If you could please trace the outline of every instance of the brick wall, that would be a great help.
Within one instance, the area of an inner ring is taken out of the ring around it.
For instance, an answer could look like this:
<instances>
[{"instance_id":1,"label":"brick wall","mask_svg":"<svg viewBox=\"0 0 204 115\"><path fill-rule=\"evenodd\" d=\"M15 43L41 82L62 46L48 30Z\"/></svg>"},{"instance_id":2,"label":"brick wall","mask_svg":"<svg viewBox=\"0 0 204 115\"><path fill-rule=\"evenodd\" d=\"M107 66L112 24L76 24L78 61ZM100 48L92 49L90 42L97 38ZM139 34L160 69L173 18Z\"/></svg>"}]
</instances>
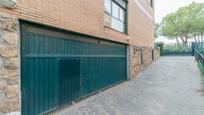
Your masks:
<instances>
[{"instance_id":1,"label":"brick wall","mask_svg":"<svg viewBox=\"0 0 204 115\"><path fill-rule=\"evenodd\" d=\"M36 22L53 26L65 29L83 33L92 35L100 37L111 40L138 45L142 46L146 46L150 47L152 45L153 37L154 20L149 19L147 15L134 1L138 1L149 15L153 16L154 13L153 10L146 0L129 0L128 7L128 35L120 33L108 28L104 28L104 0L89 0L17 0L17 7L13 9L0 8L0 12L10 14L18 18L22 19Z\"/></svg>"},{"instance_id":2,"label":"brick wall","mask_svg":"<svg viewBox=\"0 0 204 115\"><path fill-rule=\"evenodd\" d=\"M137 4L136 6L135 0L129 0L129 14L128 18L129 18L128 22L129 28L128 28L130 39L130 44L131 44L143 47L143 46L147 47L151 47L153 43L154 27L154 20L150 19L151 18L147 16L147 14L143 13L145 12L141 10ZM139 1L143 6L146 10L148 14L152 16L153 19L154 17L153 15L154 13L151 7L146 1L147 0L139 0Z\"/></svg>"}]
</instances>

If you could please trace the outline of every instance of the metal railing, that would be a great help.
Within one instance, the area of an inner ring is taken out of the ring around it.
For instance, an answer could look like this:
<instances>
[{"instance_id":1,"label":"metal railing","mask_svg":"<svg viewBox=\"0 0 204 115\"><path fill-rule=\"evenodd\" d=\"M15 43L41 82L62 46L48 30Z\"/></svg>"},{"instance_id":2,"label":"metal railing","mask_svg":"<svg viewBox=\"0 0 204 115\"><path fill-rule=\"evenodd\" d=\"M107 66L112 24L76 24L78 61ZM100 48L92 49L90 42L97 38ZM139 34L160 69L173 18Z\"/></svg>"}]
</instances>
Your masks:
<instances>
[{"instance_id":1,"label":"metal railing","mask_svg":"<svg viewBox=\"0 0 204 115\"><path fill-rule=\"evenodd\" d=\"M204 58L203 54L196 49L195 49L194 53L196 61L199 62L201 62L204 66Z\"/></svg>"},{"instance_id":2,"label":"metal railing","mask_svg":"<svg viewBox=\"0 0 204 115\"><path fill-rule=\"evenodd\" d=\"M198 62L198 66L202 74L203 76L204 74L204 55L202 54L203 53L198 50L196 48L194 51L194 55L197 62Z\"/></svg>"},{"instance_id":3,"label":"metal railing","mask_svg":"<svg viewBox=\"0 0 204 115\"><path fill-rule=\"evenodd\" d=\"M161 48L161 56L169 56L173 55L175 56L180 55L178 56L185 55L183 56L188 55L193 55L192 51L193 53L193 49L192 46L193 48L193 43L189 42L190 43L185 44L187 45L174 43L168 44L163 44L163 46Z\"/></svg>"}]
</instances>

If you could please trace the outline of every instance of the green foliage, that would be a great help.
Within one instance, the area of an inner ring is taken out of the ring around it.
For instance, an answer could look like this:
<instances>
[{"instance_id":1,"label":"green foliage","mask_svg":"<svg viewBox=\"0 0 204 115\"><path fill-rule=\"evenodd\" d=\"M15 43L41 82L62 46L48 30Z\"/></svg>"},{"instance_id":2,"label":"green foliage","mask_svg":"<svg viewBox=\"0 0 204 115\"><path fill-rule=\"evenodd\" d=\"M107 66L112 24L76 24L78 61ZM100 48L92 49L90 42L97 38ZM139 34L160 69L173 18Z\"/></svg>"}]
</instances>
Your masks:
<instances>
[{"instance_id":1,"label":"green foliage","mask_svg":"<svg viewBox=\"0 0 204 115\"><path fill-rule=\"evenodd\" d=\"M202 64L203 63L198 62L198 68L200 69L201 79L203 82L204 80L204 68Z\"/></svg>"},{"instance_id":2,"label":"green foliage","mask_svg":"<svg viewBox=\"0 0 204 115\"><path fill-rule=\"evenodd\" d=\"M176 23L177 19L176 21L175 17L176 19L175 14L171 14L167 15L167 16L163 18L161 25L161 32L160 33L164 36L166 36L170 38L174 38L174 37L178 36L177 25Z\"/></svg>"},{"instance_id":3,"label":"green foliage","mask_svg":"<svg viewBox=\"0 0 204 115\"><path fill-rule=\"evenodd\" d=\"M200 44L197 46L197 50L200 52L204 52L204 44L202 44L204 43Z\"/></svg>"},{"instance_id":4,"label":"green foliage","mask_svg":"<svg viewBox=\"0 0 204 115\"><path fill-rule=\"evenodd\" d=\"M160 25L157 23L155 26L154 37L155 39L158 38L159 34L159 29Z\"/></svg>"},{"instance_id":5,"label":"green foliage","mask_svg":"<svg viewBox=\"0 0 204 115\"><path fill-rule=\"evenodd\" d=\"M176 39L178 43L178 39L181 39L183 43L183 44L187 44L188 40L189 39L193 36L197 35L202 32L204 32L204 3L196 3L194 2L189 5L185 7L183 7L179 9L175 12L170 14L163 18L163 19L160 25L160 34L169 38Z\"/></svg>"},{"instance_id":6,"label":"green foliage","mask_svg":"<svg viewBox=\"0 0 204 115\"><path fill-rule=\"evenodd\" d=\"M199 70L200 70L201 80L204 81L204 67L203 58L204 54L203 56L204 53L199 49L198 48L196 52L195 50L195 56Z\"/></svg>"},{"instance_id":7,"label":"green foliage","mask_svg":"<svg viewBox=\"0 0 204 115\"><path fill-rule=\"evenodd\" d=\"M157 45L160 49L162 52L164 44L163 42L159 42L158 44L157 42Z\"/></svg>"},{"instance_id":8,"label":"green foliage","mask_svg":"<svg viewBox=\"0 0 204 115\"><path fill-rule=\"evenodd\" d=\"M193 9L193 12L190 14L192 15L191 19L192 19L190 23L191 24L190 27L190 33L192 36L195 35L199 34L200 32L204 32L204 3L200 4L192 3L194 4L190 7L194 7L190 9Z\"/></svg>"}]
</instances>

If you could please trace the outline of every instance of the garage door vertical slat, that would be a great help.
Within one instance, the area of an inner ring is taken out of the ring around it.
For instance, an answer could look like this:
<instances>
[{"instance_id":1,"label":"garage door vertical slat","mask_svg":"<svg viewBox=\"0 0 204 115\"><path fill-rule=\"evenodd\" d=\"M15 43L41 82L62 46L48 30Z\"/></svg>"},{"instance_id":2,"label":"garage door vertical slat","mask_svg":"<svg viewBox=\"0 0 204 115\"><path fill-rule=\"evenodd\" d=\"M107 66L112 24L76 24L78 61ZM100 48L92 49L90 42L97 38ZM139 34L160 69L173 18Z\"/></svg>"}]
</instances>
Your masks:
<instances>
[{"instance_id":1,"label":"garage door vertical slat","mask_svg":"<svg viewBox=\"0 0 204 115\"><path fill-rule=\"evenodd\" d=\"M39 96L38 89L40 88L38 82L36 81L39 81L38 68L39 70L38 64L39 66L38 61L39 60L35 59L35 65L36 63L34 71L35 73L35 87L36 85L35 92L35 113L38 113L39 111L38 107L39 101Z\"/></svg>"},{"instance_id":2,"label":"garage door vertical slat","mask_svg":"<svg viewBox=\"0 0 204 115\"><path fill-rule=\"evenodd\" d=\"M28 110L25 106L27 105L27 97L26 92L27 94L26 82L27 84L26 75L26 58L22 56L21 56L21 60L25 60L23 61L21 61L21 99L22 101L21 106L21 111L25 113L27 113L27 109ZM26 25L21 25L21 31L22 29L21 36L21 40L22 38L21 45L21 55L23 54L27 51L26 50L25 48L27 43L25 43L26 34L25 35L26 31ZM22 109L23 108L25 107L25 109ZM22 71L25 70L24 72Z\"/></svg>"},{"instance_id":3,"label":"garage door vertical slat","mask_svg":"<svg viewBox=\"0 0 204 115\"><path fill-rule=\"evenodd\" d=\"M59 69L59 65L58 62L59 64L59 59L57 58L58 59L54 58L53 59L54 64L52 65L53 67L53 72L54 72L52 80L53 80L52 85L53 89L51 90L52 92L52 98L54 98L50 101L52 101L52 108L54 108L58 106L59 99L58 101L59 94L58 91L59 93L59 81L58 77L59 73L58 71L55 71Z\"/></svg>"},{"instance_id":4,"label":"garage door vertical slat","mask_svg":"<svg viewBox=\"0 0 204 115\"><path fill-rule=\"evenodd\" d=\"M33 96L34 98L33 94L34 96L33 88L34 90L34 86L33 82L30 81L33 81L34 76L33 75L33 63L32 65L33 61L34 60L30 59L29 58L28 63L29 67L28 65L29 71L28 69L29 75L31 77L28 77L28 81L29 87L28 85L29 89L29 96L28 96L30 101L32 102L28 103L31 104L29 106L30 108L29 109L32 113L31 115L33 114L32 108L33 109L34 102L33 101L34 101ZM33 36L31 36L31 38L29 40L29 52L34 52L32 51L33 47L32 49L33 45Z\"/></svg>"},{"instance_id":5,"label":"garage door vertical slat","mask_svg":"<svg viewBox=\"0 0 204 115\"><path fill-rule=\"evenodd\" d=\"M24 48L22 48L21 59L21 76L22 103L22 115L27 115L43 113L57 107L66 100L70 102L98 91L106 87L113 85L122 81L126 80L127 75L127 71L126 62L127 64L126 45L97 39L90 37L77 35L64 32L54 29L40 26L33 24L22 22L21 25L21 30L22 38L21 43ZM62 68L66 71L62 72L65 73L68 69L72 69L73 74L68 73L67 76L69 77L66 83L59 82L59 73ZM66 65L60 65L60 61L63 60L69 60ZM71 84L71 86L67 88L66 84ZM78 77L75 77L75 73L77 73ZM77 84L73 84L74 81ZM62 90L60 89L68 89L66 90Z\"/></svg>"},{"instance_id":6,"label":"garage door vertical slat","mask_svg":"<svg viewBox=\"0 0 204 115\"><path fill-rule=\"evenodd\" d=\"M46 62L50 59L44 59L45 70L44 75L45 80L44 81L44 88L45 86L44 93L44 99L48 100L46 99L48 99L48 82L49 84L48 80L49 74L48 76L49 71L47 65L48 67L48 63ZM48 106L47 102L48 104L48 101L46 101L44 103L44 108L45 110L49 109Z\"/></svg>"}]
</instances>

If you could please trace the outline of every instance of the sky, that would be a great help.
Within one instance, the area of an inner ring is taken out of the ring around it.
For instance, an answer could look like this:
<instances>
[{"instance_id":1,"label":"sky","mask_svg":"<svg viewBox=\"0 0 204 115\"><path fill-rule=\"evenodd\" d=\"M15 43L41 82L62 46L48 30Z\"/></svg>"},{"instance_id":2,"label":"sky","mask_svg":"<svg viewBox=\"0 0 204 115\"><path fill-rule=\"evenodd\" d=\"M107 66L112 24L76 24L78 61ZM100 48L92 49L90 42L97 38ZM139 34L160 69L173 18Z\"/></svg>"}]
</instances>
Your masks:
<instances>
[{"instance_id":1,"label":"sky","mask_svg":"<svg viewBox=\"0 0 204 115\"><path fill-rule=\"evenodd\" d=\"M155 0L155 22L161 22L162 18L166 16L168 14L174 12L180 8L181 7L186 6L194 1L197 2L201 3L202 1L204 4L204 0Z\"/></svg>"}]
</instances>

